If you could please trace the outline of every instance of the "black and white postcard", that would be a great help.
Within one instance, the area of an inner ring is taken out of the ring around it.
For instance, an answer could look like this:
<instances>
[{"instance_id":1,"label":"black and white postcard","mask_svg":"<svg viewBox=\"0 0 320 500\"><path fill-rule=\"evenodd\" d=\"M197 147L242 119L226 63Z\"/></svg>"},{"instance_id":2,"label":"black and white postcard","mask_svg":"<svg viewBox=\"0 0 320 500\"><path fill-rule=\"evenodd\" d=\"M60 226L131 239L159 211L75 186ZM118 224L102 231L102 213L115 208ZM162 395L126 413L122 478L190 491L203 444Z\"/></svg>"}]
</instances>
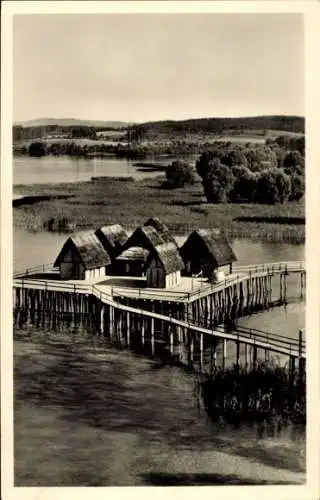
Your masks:
<instances>
[{"instance_id":1,"label":"black and white postcard","mask_svg":"<svg viewBox=\"0 0 320 500\"><path fill-rule=\"evenodd\" d=\"M1 284L3 498L56 498L135 495L145 499L152 495L279 498L314 499L319 497L318 467L319 463L319 260L317 247L319 143L317 128L319 109L319 4L315 2L165 2L6 2L2 5Z\"/></svg>"}]
</instances>

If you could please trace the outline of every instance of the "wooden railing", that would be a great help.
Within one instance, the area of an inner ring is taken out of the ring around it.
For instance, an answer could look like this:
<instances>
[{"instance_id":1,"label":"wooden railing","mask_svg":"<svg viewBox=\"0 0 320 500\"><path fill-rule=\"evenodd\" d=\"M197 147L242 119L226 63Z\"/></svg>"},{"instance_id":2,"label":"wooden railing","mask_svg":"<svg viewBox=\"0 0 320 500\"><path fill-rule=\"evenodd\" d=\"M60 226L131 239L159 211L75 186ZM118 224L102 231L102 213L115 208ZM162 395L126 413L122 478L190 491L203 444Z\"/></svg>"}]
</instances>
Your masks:
<instances>
[{"instance_id":1,"label":"wooden railing","mask_svg":"<svg viewBox=\"0 0 320 500\"><path fill-rule=\"evenodd\" d=\"M291 355L298 357L306 357L305 347L305 340L301 344L296 340L287 337L264 331L237 326L230 331L218 326L212 329L195 324L188 320L185 321L176 319L172 317L122 304L115 300L114 294L117 289L108 288L105 285L103 291L98 285L69 283L61 281L34 279L22 277L15 277L13 285L16 287L75 293L88 294L92 294L103 303L120 310L163 321L168 325L172 324L202 334L213 336L219 338L236 341L259 348L266 349L280 354ZM278 263L272 266L275 272L282 272L286 269L289 271L296 270L303 271L302 263L297 262L293 263ZM258 266L245 266L246 270L250 268L249 272L268 272L269 266L265 269L266 264ZM39 272L43 269L52 270L52 265L46 266L39 266L29 269L29 274L33 274ZM226 286L222 282L221 287ZM171 291L175 296L176 292ZM238 269L244 269L244 266Z\"/></svg>"},{"instance_id":2,"label":"wooden railing","mask_svg":"<svg viewBox=\"0 0 320 500\"><path fill-rule=\"evenodd\" d=\"M239 266L233 266L233 272L262 273L266 272L269 273L296 272L305 272L305 261L289 261L287 262L278 262L258 264Z\"/></svg>"},{"instance_id":3,"label":"wooden railing","mask_svg":"<svg viewBox=\"0 0 320 500\"><path fill-rule=\"evenodd\" d=\"M299 349L299 344L296 340L284 337L277 336L268 332L256 331L252 330L240 329L230 333L221 328L208 329L194 324L188 321L179 320L168 316L138 308L134 308L117 302L108 294L97 287L97 285L92 285L92 294L102 302L108 305L116 308L120 310L163 321L168 324L174 325L203 334L229 340L236 341L262 349L266 349L279 354L290 355L298 357L306 357L305 349Z\"/></svg>"},{"instance_id":4,"label":"wooden railing","mask_svg":"<svg viewBox=\"0 0 320 500\"><path fill-rule=\"evenodd\" d=\"M60 281L48 280L33 279L27 278L14 278L14 287L28 288L32 289L62 292L77 293L86 294L90 294L92 290L92 285L88 284L77 284Z\"/></svg>"},{"instance_id":5,"label":"wooden railing","mask_svg":"<svg viewBox=\"0 0 320 500\"><path fill-rule=\"evenodd\" d=\"M48 263L50 264L45 264L37 266L27 268L27 269L15 271L13 275L14 278L18 278L24 276L32 275L33 274L49 272L54 271L58 272L58 268L53 267L53 263Z\"/></svg>"}]
</instances>

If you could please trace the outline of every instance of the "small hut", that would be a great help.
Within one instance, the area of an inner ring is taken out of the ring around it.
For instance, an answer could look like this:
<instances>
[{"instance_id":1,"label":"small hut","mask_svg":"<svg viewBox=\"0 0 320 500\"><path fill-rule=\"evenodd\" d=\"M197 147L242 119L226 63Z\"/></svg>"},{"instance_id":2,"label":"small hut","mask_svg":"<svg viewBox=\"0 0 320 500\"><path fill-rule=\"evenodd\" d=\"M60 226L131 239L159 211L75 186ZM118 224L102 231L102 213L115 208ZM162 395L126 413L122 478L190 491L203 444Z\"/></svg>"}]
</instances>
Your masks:
<instances>
[{"instance_id":1,"label":"small hut","mask_svg":"<svg viewBox=\"0 0 320 500\"><path fill-rule=\"evenodd\" d=\"M125 250L116 258L114 264L113 262L114 273L125 276L126 275L139 277L144 275L145 271L145 266L149 253L147 249L140 247L131 247Z\"/></svg>"},{"instance_id":2,"label":"small hut","mask_svg":"<svg viewBox=\"0 0 320 500\"><path fill-rule=\"evenodd\" d=\"M62 280L76 279L83 280L106 275L106 267L111 264L111 259L94 232L95 231L83 231L75 234L69 237L63 246L54 263L54 267L60 267L60 276Z\"/></svg>"},{"instance_id":3,"label":"small hut","mask_svg":"<svg viewBox=\"0 0 320 500\"><path fill-rule=\"evenodd\" d=\"M146 273L147 287L158 288L168 288L173 287L179 283L181 275L181 271L184 267L184 264L179 254L179 252L175 244L171 243L165 243L157 246L150 252L146 266Z\"/></svg>"},{"instance_id":4,"label":"small hut","mask_svg":"<svg viewBox=\"0 0 320 500\"><path fill-rule=\"evenodd\" d=\"M185 266L184 274L188 276L201 273L203 277L212 277L214 272L222 272L226 274L232 273L232 264L236 259L232 249L226 239L219 230L212 230L200 229L191 233L187 240L180 249L180 254L184 262Z\"/></svg>"},{"instance_id":5,"label":"small hut","mask_svg":"<svg viewBox=\"0 0 320 500\"><path fill-rule=\"evenodd\" d=\"M135 247L139 247L144 248L149 251L152 251L155 247L165 243L165 242L159 232L152 226L140 226L134 231L125 244L123 250L127 250L128 248Z\"/></svg>"},{"instance_id":6,"label":"small hut","mask_svg":"<svg viewBox=\"0 0 320 500\"><path fill-rule=\"evenodd\" d=\"M175 239L172 235L167 227L160 219L156 217L151 217L153 218L149 218L145 223L144 226L147 226L154 227L156 230L161 236L165 243L172 243L176 245L177 247L177 243Z\"/></svg>"},{"instance_id":7,"label":"small hut","mask_svg":"<svg viewBox=\"0 0 320 500\"><path fill-rule=\"evenodd\" d=\"M95 234L102 244L105 249L112 259L118 256L122 251L125 244L128 239L127 234L123 227L119 224L112 224L114 225L103 226L96 230Z\"/></svg>"}]
</instances>

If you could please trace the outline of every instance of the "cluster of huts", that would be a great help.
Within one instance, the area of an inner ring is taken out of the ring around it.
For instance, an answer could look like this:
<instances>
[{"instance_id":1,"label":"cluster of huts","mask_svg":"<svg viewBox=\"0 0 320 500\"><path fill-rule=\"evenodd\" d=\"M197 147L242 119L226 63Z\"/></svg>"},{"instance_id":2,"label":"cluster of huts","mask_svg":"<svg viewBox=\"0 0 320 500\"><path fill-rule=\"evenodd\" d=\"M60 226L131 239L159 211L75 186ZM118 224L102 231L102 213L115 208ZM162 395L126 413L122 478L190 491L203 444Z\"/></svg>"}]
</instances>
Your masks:
<instances>
[{"instance_id":1,"label":"cluster of huts","mask_svg":"<svg viewBox=\"0 0 320 500\"><path fill-rule=\"evenodd\" d=\"M68 238L55 261L54 266L59 268L61 280L77 279L82 280L102 277L107 275L145 277L147 287L158 288L168 288L173 287L179 283L181 276L190 276L199 275L210 278L217 272L228 274L232 272L232 264L236 258L230 246L219 230L211 230L201 229L193 231L180 249L175 239L164 224L157 218L151 218L139 227L129 236L121 225L117 224L100 227L99 229L80 232L72 235Z\"/></svg>"}]
</instances>

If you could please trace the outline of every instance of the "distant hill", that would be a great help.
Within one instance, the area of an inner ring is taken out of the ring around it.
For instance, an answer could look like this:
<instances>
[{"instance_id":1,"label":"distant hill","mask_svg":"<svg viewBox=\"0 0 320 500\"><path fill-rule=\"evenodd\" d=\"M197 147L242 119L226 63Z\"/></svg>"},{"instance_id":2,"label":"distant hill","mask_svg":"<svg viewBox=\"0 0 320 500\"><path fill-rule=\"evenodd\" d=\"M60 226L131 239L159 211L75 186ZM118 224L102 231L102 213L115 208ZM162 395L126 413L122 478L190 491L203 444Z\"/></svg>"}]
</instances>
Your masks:
<instances>
[{"instance_id":1,"label":"distant hill","mask_svg":"<svg viewBox=\"0 0 320 500\"><path fill-rule=\"evenodd\" d=\"M297 133L304 133L305 127L305 121L304 117L296 116L286 116L280 115L278 116L266 116L227 118L211 118L189 119L181 121L175 121L171 120L150 122L134 125L135 130L151 135L162 134L168 135L182 133L212 133L221 134L230 131L236 133L240 133L247 130L256 131L264 131L273 130Z\"/></svg>"},{"instance_id":2,"label":"distant hill","mask_svg":"<svg viewBox=\"0 0 320 500\"><path fill-rule=\"evenodd\" d=\"M81 126L101 128L115 128L126 127L132 125L132 121L131 123L119 121L102 121L88 120L84 120L69 118L40 118L21 122L17 122L13 125L17 126L19 125L25 127L34 127L53 126L55 125L64 127L75 126Z\"/></svg>"}]
</instances>

